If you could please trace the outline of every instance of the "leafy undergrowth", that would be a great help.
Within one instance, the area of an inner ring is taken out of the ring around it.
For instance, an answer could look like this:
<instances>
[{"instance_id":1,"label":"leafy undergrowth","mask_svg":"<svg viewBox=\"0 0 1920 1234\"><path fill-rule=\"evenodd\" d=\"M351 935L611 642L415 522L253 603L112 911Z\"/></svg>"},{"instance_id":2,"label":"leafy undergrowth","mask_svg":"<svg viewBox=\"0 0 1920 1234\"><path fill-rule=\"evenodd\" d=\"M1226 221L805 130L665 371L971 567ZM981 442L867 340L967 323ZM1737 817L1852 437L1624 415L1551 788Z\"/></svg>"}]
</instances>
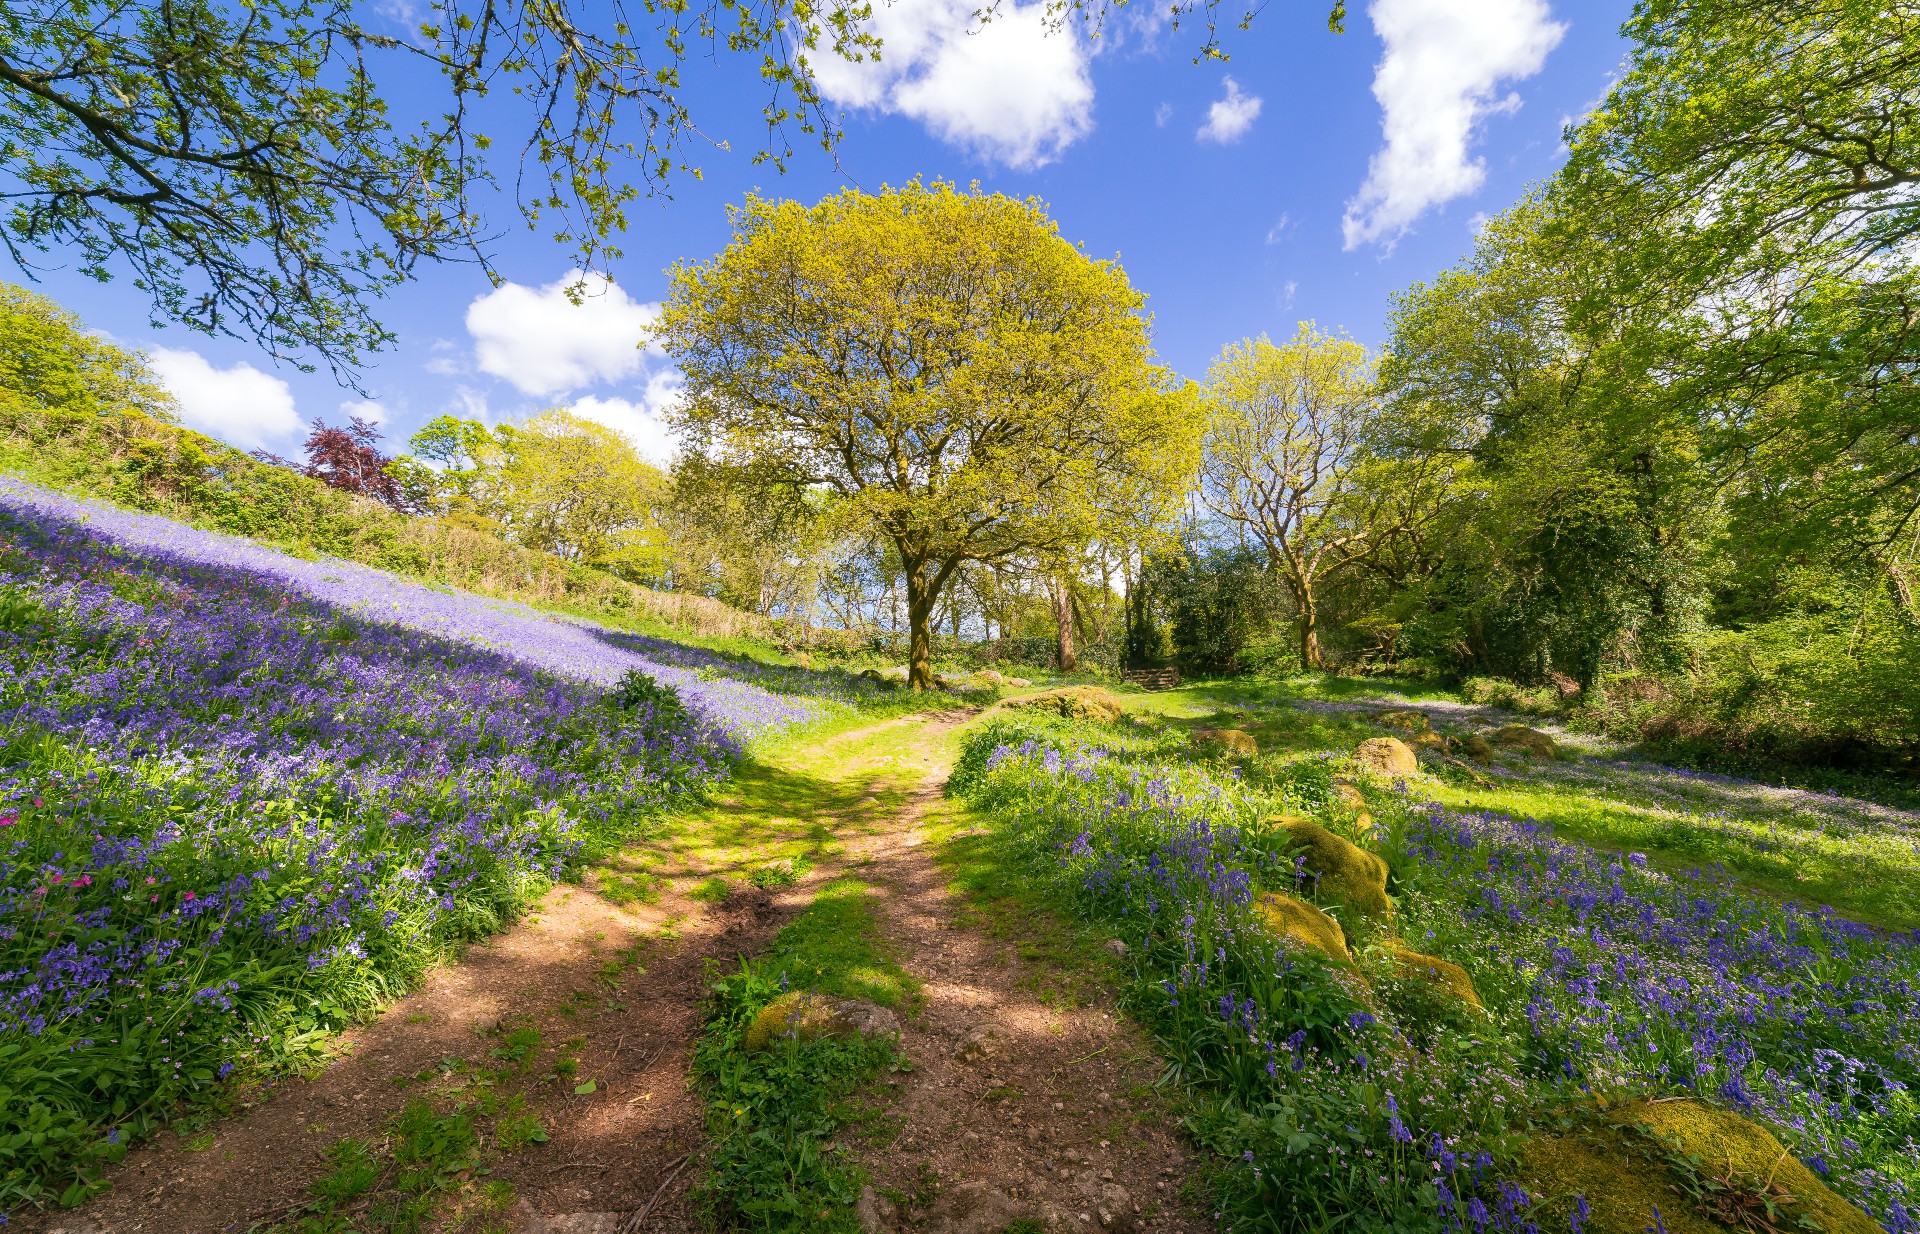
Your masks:
<instances>
[{"instance_id":1,"label":"leafy undergrowth","mask_svg":"<svg viewBox=\"0 0 1920 1234\"><path fill-rule=\"evenodd\" d=\"M762 1008L789 991L809 991L903 1008L912 1005L918 985L887 954L879 940L868 886L849 876L826 883L806 912L776 935L771 953L713 981L710 1019L695 1054L695 1074L706 1089L711 1150L700 1197L710 1219L729 1228L769 1231L856 1231L861 1227L852 1210L865 1180L848 1139L881 1142L892 1133L879 1100L861 1092L882 1071L907 1066L895 1040L882 1037L775 1037L761 1050L747 1051L741 1041Z\"/></svg>"},{"instance_id":2,"label":"leafy undergrowth","mask_svg":"<svg viewBox=\"0 0 1920 1234\"><path fill-rule=\"evenodd\" d=\"M1530 1196L1512 1181L1527 1136L1585 1118L1603 1100L1694 1095L1764 1122L1833 1187L1897 1234L1920 1230L1913 1208L1920 1177L1920 1050L1920 938L1894 937L1814 912L1757 898L1720 878L1673 876L1640 860L1557 840L1537 826L1488 813L1458 813L1369 789L1375 832L1362 836L1390 863L1397 913L1390 927L1361 920L1329 901L1356 947L1352 970L1272 936L1251 908L1265 889L1310 895L1283 832L1261 821L1282 810L1351 828L1328 792L1326 761L1308 758L1248 778L1237 768L1191 760L1164 734L1134 722L1105 726L1031 719L987 723L972 733L951 788L993 821L987 863L1130 946L1129 1009L1156 1033L1194 1097L1188 1125L1215 1154L1217 1203L1229 1228L1252 1230L1578 1230L1577 1196ZM1410 948L1464 965L1487 1005L1480 1013L1406 980L1393 959L1394 934ZM1652 1213L1616 1214L1631 1227L1659 1225Z\"/></svg>"}]
</instances>

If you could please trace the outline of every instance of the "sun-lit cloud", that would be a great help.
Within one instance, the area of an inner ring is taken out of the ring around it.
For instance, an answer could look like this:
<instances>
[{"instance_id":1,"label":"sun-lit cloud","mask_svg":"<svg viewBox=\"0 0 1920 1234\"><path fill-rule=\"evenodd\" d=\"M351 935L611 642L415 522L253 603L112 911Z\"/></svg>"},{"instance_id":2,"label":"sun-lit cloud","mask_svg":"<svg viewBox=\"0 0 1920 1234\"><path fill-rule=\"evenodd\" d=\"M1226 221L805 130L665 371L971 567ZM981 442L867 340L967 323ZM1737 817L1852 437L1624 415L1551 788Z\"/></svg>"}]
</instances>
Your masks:
<instances>
[{"instance_id":1,"label":"sun-lit cloud","mask_svg":"<svg viewBox=\"0 0 1920 1234\"><path fill-rule=\"evenodd\" d=\"M845 107L897 114L919 121L934 136L984 159L1022 169L1045 165L1092 130L1094 94L1086 42L1072 23L1052 23L1044 3L1002 5L982 22L970 0L884 0L873 9L870 28L882 43L879 61L851 61L830 50L825 37L807 60L825 97Z\"/></svg>"},{"instance_id":2,"label":"sun-lit cloud","mask_svg":"<svg viewBox=\"0 0 1920 1234\"><path fill-rule=\"evenodd\" d=\"M525 395L548 397L633 375L641 370L645 358L638 344L658 313L658 304L636 302L622 289L599 276L573 273L539 288L509 282L473 300L465 317L479 371L503 379ZM571 287L581 288L578 304L567 293Z\"/></svg>"},{"instance_id":3,"label":"sun-lit cloud","mask_svg":"<svg viewBox=\"0 0 1920 1234\"><path fill-rule=\"evenodd\" d=\"M1196 132L1197 139L1222 144L1229 144L1238 140L1249 131L1262 110L1263 100L1258 96L1246 94L1231 76L1223 77L1225 95L1210 105L1206 121Z\"/></svg>"},{"instance_id":4,"label":"sun-lit cloud","mask_svg":"<svg viewBox=\"0 0 1920 1234\"><path fill-rule=\"evenodd\" d=\"M641 457L659 467L666 468L671 464L677 448L665 415L680 396L683 381L677 370L668 369L653 373L639 399L588 396L575 402L570 411L620 432L630 440Z\"/></svg>"},{"instance_id":5,"label":"sun-lit cloud","mask_svg":"<svg viewBox=\"0 0 1920 1234\"><path fill-rule=\"evenodd\" d=\"M1553 20L1546 0L1375 0L1368 12L1384 46L1372 89L1383 110L1383 145L1371 159L1366 180L1346 208L1342 233L1348 250L1366 243L1394 243L1427 209L1475 192L1485 179L1485 162L1469 155L1480 125L1488 116L1515 111L1521 103L1516 93L1499 94L1502 84L1536 75L1567 29Z\"/></svg>"},{"instance_id":6,"label":"sun-lit cloud","mask_svg":"<svg viewBox=\"0 0 1920 1234\"><path fill-rule=\"evenodd\" d=\"M294 397L287 381L241 362L227 368L218 368L198 353L188 349L157 348L148 357L154 373L177 401L184 424L242 449L283 447L307 428L297 412Z\"/></svg>"}]
</instances>

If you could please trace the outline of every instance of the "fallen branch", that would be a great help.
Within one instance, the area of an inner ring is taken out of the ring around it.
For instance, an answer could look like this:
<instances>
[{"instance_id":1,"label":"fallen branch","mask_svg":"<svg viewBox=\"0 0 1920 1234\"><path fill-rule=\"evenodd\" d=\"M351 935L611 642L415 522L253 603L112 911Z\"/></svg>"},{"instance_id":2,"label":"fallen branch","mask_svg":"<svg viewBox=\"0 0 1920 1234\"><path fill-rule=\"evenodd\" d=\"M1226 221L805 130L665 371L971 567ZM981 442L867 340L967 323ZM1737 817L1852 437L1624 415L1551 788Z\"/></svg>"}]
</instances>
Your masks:
<instances>
[{"instance_id":1,"label":"fallen branch","mask_svg":"<svg viewBox=\"0 0 1920 1234\"><path fill-rule=\"evenodd\" d=\"M638 1234L643 1228L646 1219L659 1201L667 1188L692 1159L692 1152L682 1155L674 1165L672 1170L659 1186L645 1207L635 1212L619 1229L618 1234Z\"/></svg>"}]
</instances>

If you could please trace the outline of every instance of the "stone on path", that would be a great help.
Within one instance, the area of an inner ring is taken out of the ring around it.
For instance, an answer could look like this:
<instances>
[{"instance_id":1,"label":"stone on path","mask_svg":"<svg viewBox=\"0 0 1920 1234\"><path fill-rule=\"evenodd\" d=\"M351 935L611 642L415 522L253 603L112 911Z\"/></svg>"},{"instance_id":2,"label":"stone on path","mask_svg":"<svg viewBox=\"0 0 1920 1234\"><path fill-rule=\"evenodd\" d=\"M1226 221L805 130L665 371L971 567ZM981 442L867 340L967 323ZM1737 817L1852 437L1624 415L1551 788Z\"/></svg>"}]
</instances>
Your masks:
<instances>
[{"instance_id":1,"label":"stone on path","mask_svg":"<svg viewBox=\"0 0 1920 1234\"><path fill-rule=\"evenodd\" d=\"M630 1214L622 1212L581 1212L552 1215L540 1215L523 1199L515 1212L515 1234L620 1234Z\"/></svg>"},{"instance_id":2,"label":"stone on path","mask_svg":"<svg viewBox=\"0 0 1920 1234\"><path fill-rule=\"evenodd\" d=\"M742 1048L750 1051L764 1049L779 1037L789 1035L801 1040L813 1040L823 1036L833 1037L899 1035L900 1027L898 1016L890 1010L863 1000L834 998L810 992L790 992L766 1005L749 1026L742 1038Z\"/></svg>"}]
</instances>

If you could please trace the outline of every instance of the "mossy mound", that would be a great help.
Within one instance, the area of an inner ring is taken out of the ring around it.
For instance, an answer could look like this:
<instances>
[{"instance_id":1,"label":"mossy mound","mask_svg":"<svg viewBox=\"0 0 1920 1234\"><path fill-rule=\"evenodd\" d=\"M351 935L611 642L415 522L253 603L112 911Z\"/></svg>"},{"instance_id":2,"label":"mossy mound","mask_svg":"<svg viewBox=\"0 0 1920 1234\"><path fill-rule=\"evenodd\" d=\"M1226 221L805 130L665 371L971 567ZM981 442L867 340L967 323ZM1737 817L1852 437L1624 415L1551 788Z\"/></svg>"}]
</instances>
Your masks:
<instances>
[{"instance_id":1,"label":"mossy mound","mask_svg":"<svg viewBox=\"0 0 1920 1234\"><path fill-rule=\"evenodd\" d=\"M1394 952L1396 974L1403 979L1422 982L1433 990L1462 1004L1481 1009L1483 1004L1468 973L1461 966L1440 958L1416 952L1401 946L1396 946Z\"/></svg>"},{"instance_id":2,"label":"mossy mound","mask_svg":"<svg viewBox=\"0 0 1920 1234\"><path fill-rule=\"evenodd\" d=\"M1318 908L1294 897L1276 892L1263 894L1254 904L1254 911L1274 933L1317 951L1338 963L1351 964L1352 958L1347 946L1345 936L1338 922Z\"/></svg>"},{"instance_id":3,"label":"mossy mound","mask_svg":"<svg viewBox=\"0 0 1920 1234\"><path fill-rule=\"evenodd\" d=\"M1365 797L1354 785L1347 783L1336 783L1332 790L1332 799L1339 807L1355 813L1365 813L1369 806Z\"/></svg>"},{"instance_id":4,"label":"mossy mound","mask_svg":"<svg viewBox=\"0 0 1920 1234\"><path fill-rule=\"evenodd\" d=\"M1232 728L1201 728L1193 730L1193 740L1200 745L1233 755L1252 755L1258 753L1258 744L1254 737L1243 730Z\"/></svg>"},{"instance_id":5,"label":"mossy mound","mask_svg":"<svg viewBox=\"0 0 1920 1234\"><path fill-rule=\"evenodd\" d=\"M1430 731L1431 726L1429 718L1423 712L1412 709L1392 709L1373 713L1370 717L1374 723L1409 733L1421 733Z\"/></svg>"},{"instance_id":6,"label":"mossy mound","mask_svg":"<svg viewBox=\"0 0 1920 1234\"><path fill-rule=\"evenodd\" d=\"M1379 856L1311 821L1283 815L1264 820L1269 825L1286 829L1293 844L1305 850L1303 868L1317 878L1317 898L1337 904L1359 916L1381 922L1391 917L1392 907L1386 892L1388 865Z\"/></svg>"},{"instance_id":7,"label":"mossy mound","mask_svg":"<svg viewBox=\"0 0 1920 1234\"><path fill-rule=\"evenodd\" d=\"M1494 746L1484 734L1472 733L1461 739L1458 744L1458 751L1465 756L1480 761L1490 760L1494 754Z\"/></svg>"},{"instance_id":8,"label":"mossy mound","mask_svg":"<svg viewBox=\"0 0 1920 1234\"><path fill-rule=\"evenodd\" d=\"M1548 734L1530 727L1516 724L1504 726L1496 731L1493 736L1494 742L1500 745L1521 749L1534 756L1549 759L1556 759L1561 755L1558 746Z\"/></svg>"},{"instance_id":9,"label":"mossy mound","mask_svg":"<svg viewBox=\"0 0 1920 1234\"><path fill-rule=\"evenodd\" d=\"M1418 760L1411 748L1397 738L1383 737L1362 741L1355 751L1354 758L1361 770L1367 773L1395 777L1416 774L1419 768Z\"/></svg>"},{"instance_id":10,"label":"mossy mound","mask_svg":"<svg viewBox=\"0 0 1920 1234\"><path fill-rule=\"evenodd\" d=\"M741 1047L748 1051L762 1050L780 1036L792 1036L804 1042L820 1038L899 1033L899 1020L892 1011L862 1000L833 998L815 993L794 991L783 995L764 1006L748 1026L741 1039Z\"/></svg>"},{"instance_id":11,"label":"mossy mound","mask_svg":"<svg viewBox=\"0 0 1920 1234\"><path fill-rule=\"evenodd\" d=\"M1123 713L1121 702L1111 691L1096 686L1077 686L1046 691L1010 701L1009 706L1049 710L1067 718L1111 722L1118 720Z\"/></svg>"},{"instance_id":12,"label":"mossy mound","mask_svg":"<svg viewBox=\"0 0 1920 1234\"><path fill-rule=\"evenodd\" d=\"M1611 1112L1601 1125L1576 1133L1533 1139L1523 1151L1518 1180L1559 1214L1569 1208L1575 1196L1584 1196L1590 1209L1588 1234L1639 1234L1656 1224L1651 1213L1656 1205L1668 1234L1726 1234L1732 1226L1711 1216L1681 1189L1684 1182L1655 1142L1632 1128L1642 1125L1699 1162L1693 1171L1702 1178L1731 1179L1731 1192L1757 1197L1764 1191L1778 1202L1787 1195L1781 1226L1792 1229L1801 1215L1812 1216L1826 1234L1880 1234L1878 1223L1829 1189L1766 1129L1736 1114L1690 1100L1633 1103Z\"/></svg>"}]
</instances>

